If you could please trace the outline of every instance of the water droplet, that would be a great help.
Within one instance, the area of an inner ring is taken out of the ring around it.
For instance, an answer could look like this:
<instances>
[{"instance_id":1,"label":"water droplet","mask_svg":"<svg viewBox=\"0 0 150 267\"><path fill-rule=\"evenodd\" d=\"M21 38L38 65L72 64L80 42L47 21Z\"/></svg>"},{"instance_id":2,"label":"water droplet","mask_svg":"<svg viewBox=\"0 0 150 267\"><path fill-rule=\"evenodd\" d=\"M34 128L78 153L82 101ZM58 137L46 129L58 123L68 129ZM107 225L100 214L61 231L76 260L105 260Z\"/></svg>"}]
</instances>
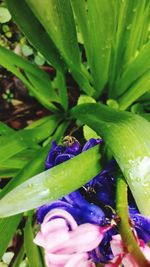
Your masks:
<instances>
[{"instance_id":1,"label":"water droplet","mask_svg":"<svg viewBox=\"0 0 150 267\"><path fill-rule=\"evenodd\" d=\"M133 8L132 12L133 10L133 13L135 13L137 9L135 8Z\"/></svg>"},{"instance_id":2,"label":"water droplet","mask_svg":"<svg viewBox=\"0 0 150 267\"><path fill-rule=\"evenodd\" d=\"M31 184L30 182L28 185L28 188L32 188L33 186L32 182Z\"/></svg>"},{"instance_id":3,"label":"water droplet","mask_svg":"<svg viewBox=\"0 0 150 267\"><path fill-rule=\"evenodd\" d=\"M125 28L128 30L130 30L132 25L130 24Z\"/></svg>"}]
</instances>

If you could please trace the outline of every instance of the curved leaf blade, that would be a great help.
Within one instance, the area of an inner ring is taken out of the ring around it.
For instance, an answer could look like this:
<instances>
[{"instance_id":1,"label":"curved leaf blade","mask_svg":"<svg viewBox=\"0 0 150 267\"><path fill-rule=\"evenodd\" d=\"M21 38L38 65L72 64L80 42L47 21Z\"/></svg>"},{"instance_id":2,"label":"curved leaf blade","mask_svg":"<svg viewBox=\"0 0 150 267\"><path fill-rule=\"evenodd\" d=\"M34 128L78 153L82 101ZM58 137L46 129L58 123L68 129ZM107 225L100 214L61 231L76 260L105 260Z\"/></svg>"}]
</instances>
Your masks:
<instances>
[{"instance_id":1,"label":"curved leaf blade","mask_svg":"<svg viewBox=\"0 0 150 267\"><path fill-rule=\"evenodd\" d=\"M29 267L34 267L32 266L41 267L43 265L40 253L38 246L35 245L33 241L34 237L32 225L32 216L29 215L25 226L24 233L24 241L25 249L29 264Z\"/></svg>"},{"instance_id":2,"label":"curved leaf blade","mask_svg":"<svg viewBox=\"0 0 150 267\"><path fill-rule=\"evenodd\" d=\"M7 5L14 19L29 40L42 55L58 69L61 70L64 66L63 60L60 56L60 54L53 42L45 31L40 23L36 18L33 13L25 2L24 0L20 1L21 0L6 0ZM31 29L31 24L32 26L32 32Z\"/></svg>"},{"instance_id":3,"label":"curved leaf blade","mask_svg":"<svg viewBox=\"0 0 150 267\"><path fill-rule=\"evenodd\" d=\"M48 202L53 201L77 189L83 185L100 172L100 163L99 144L95 147L90 149L68 161L65 162L51 169L37 175L33 177L10 192L0 200L0 217L4 217L23 212L37 207Z\"/></svg>"},{"instance_id":4,"label":"curved leaf blade","mask_svg":"<svg viewBox=\"0 0 150 267\"><path fill-rule=\"evenodd\" d=\"M98 133L99 135L103 137L105 141L119 165L122 171L125 176L140 211L145 215L150 216L150 197L149 199L150 191L150 127L150 123L140 116L123 111L120 111L106 107L105 105L99 104L84 104L76 107L72 110L72 115L86 124Z\"/></svg>"}]
</instances>

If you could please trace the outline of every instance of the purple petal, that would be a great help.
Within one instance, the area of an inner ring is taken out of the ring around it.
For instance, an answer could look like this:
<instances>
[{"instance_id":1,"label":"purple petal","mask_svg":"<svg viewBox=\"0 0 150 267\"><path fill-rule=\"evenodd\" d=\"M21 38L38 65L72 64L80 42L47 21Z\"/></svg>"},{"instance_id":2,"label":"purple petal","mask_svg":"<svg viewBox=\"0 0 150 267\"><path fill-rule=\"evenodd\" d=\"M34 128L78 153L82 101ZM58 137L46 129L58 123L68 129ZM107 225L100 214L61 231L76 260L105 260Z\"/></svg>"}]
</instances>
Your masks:
<instances>
[{"instance_id":1,"label":"purple petal","mask_svg":"<svg viewBox=\"0 0 150 267\"><path fill-rule=\"evenodd\" d=\"M60 145L57 145L55 141L52 142L52 147L47 157L46 162L46 169L49 169L55 166L55 160L57 156L63 153L64 149L64 147Z\"/></svg>"},{"instance_id":2,"label":"purple petal","mask_svg":"<svg viewBox=\"0 0 150 267\"><path fill-rule=\"evenodd\" d=\"M135 214L130 213L131 218L133 221L134 222L136 231L137 231L138 237L145 241L146 243L150 241L150 218L144 216L138 213L133 213Z\"/></svg>"},{"instance_id":3,"label":"purple petal","mask_svg":"<svg viewBox=\"0 0 150 267\"><path fill-rule=\"evenodd\" d=\"M102 139L99 138L97 139L92 138L88 140L85 144L82 150L82 152L87 150L97 145L98 144L102 143L103 142Z\"/></svg>"},{"instance_id":4,"label":"purple petal","mask_svg":"<svg viewBox=\"0 0 150 267\"><path fill-rule=\"evenodd\" d=\"M59 165L59 164L64 162L68 160L73 158L75 156L71 154L67 154L63 153L64 154L59 155L55 158L54 165L54 166Z\"/></svg>"},{"instance_id":5,"label":"purple petal","mask_svg":"<svg viewBox=\"0 0 150 267\"><path fill-rule=\"evenodd\" d=\"M77 155L81 152L80 143L78 141L74 141L74 143L70 146L66 147L66 149L64 153L71 154L75 155L73 156Z\"/></svg>"}]
</instances>

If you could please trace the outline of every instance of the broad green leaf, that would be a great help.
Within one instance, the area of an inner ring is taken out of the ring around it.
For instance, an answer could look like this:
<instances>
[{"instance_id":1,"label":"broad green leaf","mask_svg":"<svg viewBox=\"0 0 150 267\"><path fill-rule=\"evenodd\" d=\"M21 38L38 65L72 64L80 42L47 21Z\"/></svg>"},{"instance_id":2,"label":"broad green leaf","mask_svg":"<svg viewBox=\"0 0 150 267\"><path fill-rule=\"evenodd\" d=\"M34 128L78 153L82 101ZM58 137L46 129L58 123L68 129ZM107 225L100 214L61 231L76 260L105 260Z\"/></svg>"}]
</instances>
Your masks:
<instances>
[{"instance_id":1,"label":"broad green leaf","mask_svg":"<svg viewBox=\"0 0 150 267\"><path fill-rule=\"evenodd\" d=\"M1 232L0 236L1 238L0 247L0 260L3 255L9 244L14 234L21 219L22 215L15 215L17 216L13 216L9 218L0 219L0 234Z\"/></svg>"},{"instance_id":2,"label":"broad green leaf","mask_svg":"<svg viewBox=\"0 0 150 267\"><path fill-rule=\"evenodd\" d=\"M26 2L38 19L54 42L55 44L61 52L65 59L66 58L67 58L77 65L80 65L80 60L79 47L78 47L76 34L75 23L73 17L72 10L70 5L70 1L52 0L44 0L44 4L42 0L33 1L35 0L26 0Z\"/></svg>"},{"instance_id":3,"label":"broad green leaf","mask_svg":"<svg viewBox=\"0 0 150 267\"><path fill-rule=\"evenodd\" d=\"M12 129L4 123L0 121L0 136L4 135L8 133L9 133L9 134L14 132L14 130Z\"/></svg>"},{"instance_id":4,"label":"broad green leaf","mask_svg":"<svg viewBox=\"0 0 150 267\"><path fill-rule=\"evenodd\" d=\"M132 58L132 59L127 65L124 70L122 75L116 83L115 85L116 89L120 94L122 93L129 88L129 86L139 78L146 73L146 71L150 70L150 60L148 60L150 53L150 42L148 42L138 53L136 57Z\"/></svg>"},{"instance_id":5,"label":"broad green leaf","mask_svg":"<svg viewBox=\"0 0 150 267\"><path fill-rule=\"evenodd\" d=\"M131 86L118 100L119 105L120 109L124 110L128 108L131 104L144 94L149 91L150 91L150 70L143 75L134 83Z\"/></svg>"},{"instance_id":6,"label":"broad green leaf","mask_svg":"<svg viewBox=\"0 0 150 267\"><path fill-rule=\"evenodd\" d=\"M64 64L59 52L51 39L43 28L39 21L36 18L33 13L27 5L24 0L20 1L21 0L6 0L7 5L14 19L29 40L42 55L58 69L61 70L64 66ZM32 32L31 29L31 24L32 26Z\"/></svg>"},{"instance_id":7,"label":"broad green leaf","mask_svg":"<svg viewBox=\"0 0 150 267\"><path fill-rule=\"evenodd\" d=\"M80 95L79 99L78 97L78 102L77 103L78 105L86 103L96 103L96 100L93 98L89 96L85 95Z\"/></svg>"},{"instance_id":8,"label":"broad green leaf","mask_svg":"<svg viewBox=\"0 0 150 267\"><path fill-rule=\"evenodd\" d=\"M55 101L59 102L59 99L52 87L50 79L47 73L38 68L37 66L22 58L11 51L5 48L0 46L0 64L15 74L18 78L22 80L22 82L26 85L29 90L38 100L41 103L47 108L51 108L56 109L54 105L50 101ZM22 70L21 72L19 69L20 67Z\"/></svg>"},{"instance_id":9,"label":"broad green leaf","mask_svg":"<svg viewBox=\"0 0 150 267\"><path fill-rule=\"evenodd\" d=\"M140 115L150 122L150 114L148 113L144 113L140 114Z\"/></svg>"},{"instance_id":10,"label":"broad green leaf","mask_svg":"<svg viewBox=\"0 0 150 267\"><path fill-rule=\"evenodd\" d=\"M136 51L140 49L140 41L143 30L144 23L145 19L149 21L149 13L147 17L145 15L146 8L149 4L147 0L142 0L144 1L139 0L136 0L134 4L134 6L132 10L132 19L131 24L127 26L130 33L127 42L127 46L125 52L124 59L125 63L129 61L135 55Z\"/></svg>"},{"instance_id":11,"label":"broad green leaf","mask_svg":"<svg viewBox=\"0 0 150 267\"><path fill-rule=\"evenodd\" d=\"M70 1L52 0L45 0L43 6L43 1L39 0L35 2L36 1L30 0L26 0L26 2L38 19L45 29L57 48L60 52L61 57L63 57L70 71L79 84L82 90L90 94L94 93L94 89L92 87L89 82L90 76L89 74L81 63L80 54L78 45L77 40L75 24L73 16L72 7L71 9Z\"/></svg>"},{"instance_id":12,"label":"broad green leaf","mask_svg":"<svg viewBox=\"0 0 150 267\"><path fill-rule=\"evenodd\" d=\"M5 167L1 166L3 167L0 166L0 178L4 178L13 177L16 175L17 175L18 171L20 170L16 168L11 168Z\"/></svg>"},{"instance_id":13,"label":"broad green leaf","mask_svg":"<svg viewBox=\"0 0 150 267\"><path fill-rule=\"evenodd\" d=\"M117 95L118 97L119 92L120 91L116 92L114 84L115 84L117 77L119 77L122 72L124 65L126 65L129 59L127 57L125 58L127 50L128 50L128 43L133 33L137 34L137 32L134 28L134 21L138 18L138 14L141 12L139 8L140 2L143 7L143 3L145 6L145 0L141 2L142 1L138 0L126 0L122 1L120 0L118 1L119 3L117 13L117 18L116 22L117 22L116 28L117 26L116 32L114 36L114 42L111 61L110 68L110 77L109 81L110 93L109 97L112 98L116 98ZM137 49L136 47L134 52L133 57ZM135 44L135 39L133 39L133 44ZM138 25L141 27L140 23Z\"/></svg>"},{"instance_id":14,"label":"broad green leaf","mask_svg":"<svg viewBox=\"0 0 150 267\"><path fill-rule=\"evenodd\" d=\"M147 216L150 216L150 169L150 123L143 118L130 112L120 111L106 107L105 105L99 104L84 104L74 108L72 111L72 115L86 124L94 130L104 138L104 140L118 163L127 181L132 192L140 212Z\"/></svg>"},{"instance_id":15,"label":"broad green leaf","mask_svg":"<svg viewBox=\"0 0 150 267\"><path fill-rule=\"evenodd\" d=\"M25 226L24 233L24 241L25 249L29 264L30 267L36 266L37 267L41 267L42 265L42 261L40 253L38 246L35 245L33 241L34 237L32 226L32 216L28 216L28 218Z\"/></svg>"},{"instance_id":16,"label":"broad green leaf","mask_svg":"<svg viewBox=\"0 0 150 267\"><path fill-rule=\"evenodd\" d=\"M83 128L83 133L84 137L87 141L91 138L95 138L96 139L101 137L92 129L86 125L84 125Z\"/></svg>"},{"instance_id":17,"label":"broad green leaf","mask_svg":"<svg viewBox=\"0 0 150 267\"><path fill-rule=\"evenodd\" d=\"M68 95L66 82L65 77L65 75L63 71L57 71L55 80L53 82L53 87L59 91L60 99L61 104L64 109L67 110L68 108Z\"/></svg>"},{"instance_id":18,"label":"broad green leaf","mask_svg":"<svg viewBox=\"0 0 150 267\"><path fill-rule=\"evenodd\" d=\"M0 207L1 205L0 213L0 217L4 217L30 210L48 202L53 201L77 189L83 185L100 172L100 162L99 145L86 151L70 160L63 163L51 169L41 173L33 177L16 188L3 197L0 201Z\"/></svg>"},{"instance_id":19,"label":"broad green leaf","mask_svg":"<svg viewBox=\"0 0 150 267\"><path fill-rule=\"evenodd\" d=\"M26 180L32 176L35 175L40 172L44 170L45 166L45 163L46 157L50 148L50 144L49 143L46 147L42 148L38 151L37 157L34 155L30 162L27 163L19 172L16 177L13 178L0 192L0 198L1 198L8 192L14 188L18 185Z\"/></svg>"},{"instance_id":20,"label":"broad green leaf","mask_svg":"<svg viewBox=\"0 0 150 267\"><path fill-rule=\"evenodd\" d=\"M53 114L50 118L48 117L46 122L35 128L31 129L29 129L21 130L10 135L10 134L0 137L1 146L0 155L0 162L3 162L14 155L26 149L26 148L37 147L37 143L41 142L49 136L52 135L60 121L59 117ZM11 146L11 151L10 149Z\"/></svg>"},{"instance_id":21,"label":"broad green leaf","mask_svg":"<svg viewBox=\"0 0 150 267\"><path fill-rule=\"evenodd\" d=\"M51 143L54 139L55 140L59 142L65 131L68 125L67 123L62 123L57 129L54 135L50 137L50 139L45 146L38 151L37 156L34 155L32 159L25 165L23 169L21 169L17 176L12 179L3 189L0 193L0 198L1 198L10 191L20 184L27 180L31 177L37 174L45 169L45 161L48 153L51 147Z\"/></svg>"},{"instance_id":22,"label":"broad green leaf","mask_svg":"<svg viewBox=\"0 0 150 267\"><path fill-rule=\"evenodd\" d=\"M3 178L12 177L16 176L20 169L22 169L34 156L35 158L38 152L39 154L39 150L37 149L27 149L25 150L24 150L10 158L9 158L0 164L0 177Z\"/></svg>"},{"instance_id":23,"label":"broad green leaf","mask_svg":"<svg viewBox=\"0 0 150 267\"><path fill-rule=\"evenodd\" d=\"M74 9L75 14L77 18L77 21L83 37L89 66L94 80L94 88L96 88L96 96L98 97L108 81L109 66L113 36L115 28L115 18L114 5L112 0L88 0L87 3L83 0L71 0L72 5Z\"/></svg>"},{"instance_id":24,"label":"broad green leaf","mask_svg":"<svg viewBox=\"0 0 150 267\"><path fill-rule=\"evenodd\" d=\"M94 88L96 88L96 96L98 97L108 81L109 67L111 51L113 38L115 27L115 13L114 8L113 1L109 0L87 0L88 12L89 31L88 46L88 51L87 53L89 65L94 79Z\"/></svg>"},{"instance_id":25,"label":"broad green leaf","mask_svg":"<svg viewBox=\"0 0 150 267\"><path fill-rule=\"evenodd\" d=\"M47 116L44 116L44 117L32 122L32 123L28 125L25 129L31 129L36 127L48 121L51 116L51 115Z\"/></svg>"}]
</instances>

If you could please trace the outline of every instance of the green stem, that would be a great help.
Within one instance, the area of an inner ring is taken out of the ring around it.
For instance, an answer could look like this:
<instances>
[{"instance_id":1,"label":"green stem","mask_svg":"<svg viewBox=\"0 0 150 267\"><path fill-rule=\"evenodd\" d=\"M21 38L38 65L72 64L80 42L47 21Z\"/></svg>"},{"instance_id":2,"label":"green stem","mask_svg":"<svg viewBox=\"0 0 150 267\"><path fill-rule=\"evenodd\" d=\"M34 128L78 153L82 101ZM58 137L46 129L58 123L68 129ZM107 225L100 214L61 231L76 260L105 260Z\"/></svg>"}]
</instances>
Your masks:
<instances>
[{"instance_id":1,"label":"green stem","mask_svg":"<svg viewBox=\"0 0 150 267\"><path fill-rule=\"evenodd\" d=\"M119 216L121 220L120 219L119 227L119 231L121 235L123 242L125 246L128 251L132 256L139 266L146 267L150 266L150 265L144 256L140 249L132 232L129 222L128 204L127 195L127 185L125 181L122 177L120 177L117 179L117 183L116 202L116 209Z\"/></svg>"}]
</instances>

